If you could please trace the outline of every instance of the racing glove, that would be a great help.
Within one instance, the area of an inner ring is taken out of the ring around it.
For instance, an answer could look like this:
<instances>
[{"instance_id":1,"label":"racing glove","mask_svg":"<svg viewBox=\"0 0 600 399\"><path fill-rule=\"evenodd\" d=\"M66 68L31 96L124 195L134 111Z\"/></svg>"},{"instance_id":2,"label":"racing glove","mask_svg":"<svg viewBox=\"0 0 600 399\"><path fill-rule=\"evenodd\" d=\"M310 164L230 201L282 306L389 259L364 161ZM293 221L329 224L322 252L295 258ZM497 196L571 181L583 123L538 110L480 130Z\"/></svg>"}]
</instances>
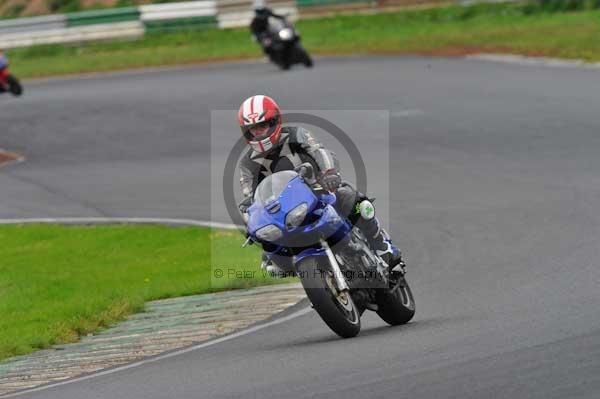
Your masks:
<instances>
[{"instance_id":1,"label":"racing glove","mask_svg":"<svg viewBox=\"0 0 600 399\"><path fill-rule=\"evenodd\" d=\"M339 173L338 173L336 169L328 169L322 173L319 179L319 182L324 189L330 192L334 192L338 189L341 184L341 177Z\"/></svg>"}]
</instances>

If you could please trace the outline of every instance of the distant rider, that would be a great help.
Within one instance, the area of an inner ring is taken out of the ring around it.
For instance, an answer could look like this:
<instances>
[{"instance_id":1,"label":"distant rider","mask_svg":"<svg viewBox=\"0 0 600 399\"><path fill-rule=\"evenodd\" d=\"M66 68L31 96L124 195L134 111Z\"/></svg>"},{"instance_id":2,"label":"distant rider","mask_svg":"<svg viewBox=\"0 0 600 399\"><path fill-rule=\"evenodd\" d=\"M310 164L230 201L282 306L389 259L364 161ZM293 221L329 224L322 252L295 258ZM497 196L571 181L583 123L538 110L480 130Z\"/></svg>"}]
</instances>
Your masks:
<instances>
[{"instance_id":1,"label":"distant rider","mask_svg":"<svg viewBox=\"0 0 600 399\"><path fill-rule=\"evenodd\" d=\"M282 116L280 108L272 98L262 95L256 95L245 100L240 107L238 113L238 121L245 139L250 147L239 162L241 188L245 199L238 205L243 215L252 203L255 189L266 176L284 170L293 170L307 161L312 165L318 182L324 189L336 195L335 209L345 216L363 232L373 247L391 269L402 262L400 251L393 245L389 236L381 227L377 218L373 216L366 220L360 213L360 205L367 197L350 186L342 183L338 162L333 153L320 144L308 130L298 126L282 126ZM263 264L265 268L270 267L274 274L278 274L283 271L272 264L267 265Z\"/></svg>"},{"instance_id":2,"label":"distant rider","mask_svg":"<svg viewBox=\"0 0 600 399\"><path fill-rule=\"evenodd\" d=\"M0 49L0 93L3 93L7 91L2 73L8 66L8 59L2 49Z\"/></svg>"},{"instance_id":3,"label":"distant rider","mask_svg":"<svg viewBox=\"0 0 600 399\"><path fill-rule=\"evenodd\" d=\"M260 7L255 9L255 15L251 23L250 28L251 31L255 40L261 44L264 52L267 54L269 54L271 47L271 39L269 36L269 18L271 17L279 19L285 22L285 17L274 13L272 10L267 7Z\"/></svg>"},{"instance_id":4,"label":"distant rider","mask_svg":"<svg viewBox=\"0 0 600 399\"><path fill-rule=\"evenodd\" d=\"M8 65L8 59L2 49L0 49L0 71L4 70Z\"/></svg>"}]
</instances>

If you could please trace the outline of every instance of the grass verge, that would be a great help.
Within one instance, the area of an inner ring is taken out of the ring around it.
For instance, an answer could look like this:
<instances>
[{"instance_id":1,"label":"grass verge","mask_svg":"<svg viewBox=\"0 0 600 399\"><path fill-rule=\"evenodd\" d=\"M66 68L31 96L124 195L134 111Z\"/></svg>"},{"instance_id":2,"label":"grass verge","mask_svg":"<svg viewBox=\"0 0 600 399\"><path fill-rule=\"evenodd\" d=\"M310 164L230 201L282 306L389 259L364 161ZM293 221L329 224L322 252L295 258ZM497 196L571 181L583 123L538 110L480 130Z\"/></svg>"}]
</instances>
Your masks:
<instances>
[{"instance_id":1,"label":"grass verge","mask_svg":"<svg viewBox=\"0 0 600 399\"><path fill-rule=\"evenodd\" d=\"M56 344L76 341L81 336L108 326L135 312L142 311L144 302L157 299L254 286L287 281L266 277L259 267L259 249L254 246L242 249L243 238L238 232L185 227L175 228L156 226L98 226L12 225L0 227L0 355L0 359L27 353ZM213 278L216 268L226 271L222 278ZM237 276L229 270L248 272L243 277Z\"/></svg>"},{"instance_id":2,"label":"grass verge","mask_svg":"<svg viewBox=\"0 0 600 399\"><path fill-rule=\"evenodd\" d=\"M484 4L466 7L458 6L372 15L339 16L314 20L303 20L298 23L306 47L314 54L391 53L404 53L442 55L460 55L481 52L495 52L583 59L589 61L600 61L600 10L577 10L569 12L520 4ZM22 78L37 77L144 67L261 57L261 53L257 45L252 42L247 29L220 30L210 30L165 34L150 34L139 40L97 43L74 46L61 45L41 46L9 51L14 72Z\"/></svg>"}]
</instances>

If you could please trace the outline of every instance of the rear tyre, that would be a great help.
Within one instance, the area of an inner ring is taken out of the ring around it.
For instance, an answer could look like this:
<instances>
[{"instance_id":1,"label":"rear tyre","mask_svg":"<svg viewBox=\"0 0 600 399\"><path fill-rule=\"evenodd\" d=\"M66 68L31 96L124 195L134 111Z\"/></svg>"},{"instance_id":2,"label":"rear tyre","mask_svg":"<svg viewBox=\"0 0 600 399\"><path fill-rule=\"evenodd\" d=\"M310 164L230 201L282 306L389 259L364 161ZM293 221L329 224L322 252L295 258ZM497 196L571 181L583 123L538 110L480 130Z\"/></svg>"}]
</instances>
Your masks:
<instances>
[{"instance_id":1,"label":"rear tyre","mask_svg":"<svg viewBox=\"0 0 600 399\"><path fill-rule=\"evenodd\" d=\"M377 314L387 323L394 326L408 323L413 317L415 313L415 301L411 290L404 276L400 276L397 284L391 289L386 289L379 293L377 301L378 307Z\"/></svg>"},{"instance_id":2,"label":"rear tyre","mask_svg":"<svg viewBox=\"0 0 600 399\"><path fill-rule=\"evenodd\" d=\"M309 257L302 260L297 266L298 273L306 293L314 308L329 328L342 338L348 338L356 336L360 331L361 325L359 312L348 292L340 292L336 289L333 274L326 258L320 257Z\"/></svg>"},{"instance_id":3,"label":"rear tyre","mask_svg":"<svg viewBox=\"0 0 600 399\"><path fill-rule=\"evenodd\" d=\"M310 68L313 66L313 61L312 59L304 48L299 44L296 47L296 54L297 58L305 67Z\"/></svg>"},{"instance_id":4,"label":"rear tyre","mask_svg":"<svg viewBox=\"0 0 600 399\"><path fill-rule=\"evenodd\" d=\"M22 95L23 91L23 88L17 78L16 78L12 75L8 75L6 79L9 86L9 90L14 96L18 96Z\"/></svg>"}]
</instances>

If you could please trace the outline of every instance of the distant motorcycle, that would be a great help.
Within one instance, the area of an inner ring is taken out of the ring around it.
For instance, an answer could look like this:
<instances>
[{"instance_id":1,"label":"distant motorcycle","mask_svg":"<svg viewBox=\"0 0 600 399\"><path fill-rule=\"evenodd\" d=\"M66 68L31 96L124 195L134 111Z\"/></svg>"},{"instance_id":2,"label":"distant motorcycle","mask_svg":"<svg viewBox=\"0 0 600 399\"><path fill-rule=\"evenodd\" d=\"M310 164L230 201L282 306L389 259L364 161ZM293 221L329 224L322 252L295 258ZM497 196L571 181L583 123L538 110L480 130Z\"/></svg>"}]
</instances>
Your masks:
<instances>
[{"instance_id":1,"label":"distant motorcycle","mask_svg":"<svg viewBox=\"0 0 600 399\"><path fill-rule=\"evenodd\" d=\"M23 88L21 84L17 78L9 72L8 65L0 68L0 93L9 92L15 96L20 96L23 92Z\"/></svg>"},{"instance_id":2,"label":"distant motorcycle","mask_svg":"<svg viewBox=\"0 0 600 399\"><path fill-rule=\"evenodd\" d=\"M260 40L262 47L269 56L270 60L277 65L283 70L289 69L292 65L300 63L307 67L313 67L313 61L307 52L302 46L300 42L300 36L291 23L284 19L269 18L268 29L262 36Z\"/></svg>"}]
</instances>

